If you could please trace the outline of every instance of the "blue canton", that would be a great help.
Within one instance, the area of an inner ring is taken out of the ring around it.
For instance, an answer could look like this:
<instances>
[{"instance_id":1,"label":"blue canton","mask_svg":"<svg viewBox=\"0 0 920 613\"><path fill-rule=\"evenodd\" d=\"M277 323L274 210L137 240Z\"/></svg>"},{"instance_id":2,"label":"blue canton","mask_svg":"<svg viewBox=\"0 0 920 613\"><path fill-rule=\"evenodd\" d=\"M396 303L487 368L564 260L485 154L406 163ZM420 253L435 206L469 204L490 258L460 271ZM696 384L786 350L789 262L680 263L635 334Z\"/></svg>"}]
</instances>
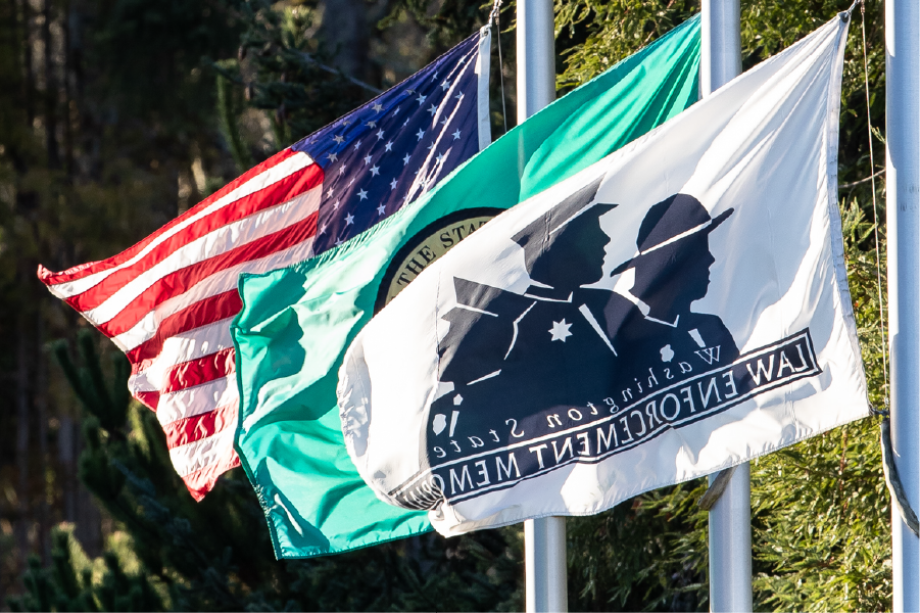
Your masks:
<instances>
[{"instance_id":1,"label":"blue canton","mask_svg":"<svg viewBox=\"0 0 920 613\"><path fill-rule=\"evenodd\" d=\"M293 145L291 149L307 153L324 170L323 193L319 209L314 253L319 254L361 233L422 195L459 165L479 151L477 95L479 78L476 72L480 34L476 33L420 71L359 108Z\"/></svg>"}]
</instances>

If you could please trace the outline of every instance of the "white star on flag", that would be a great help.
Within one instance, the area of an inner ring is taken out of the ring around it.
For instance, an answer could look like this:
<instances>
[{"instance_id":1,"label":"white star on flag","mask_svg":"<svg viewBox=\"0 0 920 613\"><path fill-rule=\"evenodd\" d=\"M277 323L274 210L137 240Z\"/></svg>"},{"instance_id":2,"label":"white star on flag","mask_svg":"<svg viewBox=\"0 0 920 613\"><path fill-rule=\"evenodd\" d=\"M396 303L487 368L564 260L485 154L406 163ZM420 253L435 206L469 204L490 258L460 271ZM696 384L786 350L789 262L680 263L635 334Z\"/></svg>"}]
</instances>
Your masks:
<instances>
[{"instance_id":1,"label":"white star on flag","mask_svg":"<svg viewBox=\"0 0 920 613\"><path fill-rule=\"evenodd\" d=\"M552 336L551 341L560 341L565 342L566 338L573 335L569 330L572 324L567 324L564 318L561 322L553 322L553 326L549 331Z\"/></svg>"}]
</instances>

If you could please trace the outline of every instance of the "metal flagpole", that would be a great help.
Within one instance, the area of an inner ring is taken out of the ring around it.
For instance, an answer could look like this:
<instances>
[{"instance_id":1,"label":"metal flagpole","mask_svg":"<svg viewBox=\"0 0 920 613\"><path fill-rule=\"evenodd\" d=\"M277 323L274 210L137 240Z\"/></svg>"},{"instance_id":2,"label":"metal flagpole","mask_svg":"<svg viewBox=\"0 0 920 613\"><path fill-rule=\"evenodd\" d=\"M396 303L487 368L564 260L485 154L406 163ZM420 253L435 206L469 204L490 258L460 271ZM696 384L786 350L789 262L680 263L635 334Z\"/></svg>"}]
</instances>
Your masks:
<instances>
[{"instance_id":1,"label":"metal flagpole","mask_svg":"<svg viewBox=\"0 0 920 613\"><path fill-rule=\"evenodd\" d=\"M714 612L737 612L752 611L751 529L750 516L750 466L746 463L736 467L722 495L710 510L709 519L710 591L710 609ZM740 32L740 0L703 0L701 10L701 35L700 94L705 97L741 73ZM715 479L712 474L710 484Z\"/></svg>"},{"instance_id":2,"label":"metal flagpole","mask_svg":"<svg viewBox=\"0 0 920 613\"><path fill-rule=\"evenodd\" d=\"M519 124L554 100L555 96L554 18L552 0L518 0L517 5L517 119ZM549 517L525 521L526 612L530 613L555 611L560 612L567 611L566 535L565 519L561 517Z\"/></svg>"},{"instance_id":3,"label":"metal flagpole","mask_svg":"<svg viewBox=\"0 0 920 613\"><path fill-rule=\"evenodd\" d=\"M920 436L920 300L920 159L920 19L920 7L916 0L887 0L885 21L886 47L887 194L889 326L891 365L891 435L895 464L912 509L920 509L920 454L917 449ZM892 503L893 577L893 611L920 611L920 541L908 528Z\"/></svg>"}]
</instances>

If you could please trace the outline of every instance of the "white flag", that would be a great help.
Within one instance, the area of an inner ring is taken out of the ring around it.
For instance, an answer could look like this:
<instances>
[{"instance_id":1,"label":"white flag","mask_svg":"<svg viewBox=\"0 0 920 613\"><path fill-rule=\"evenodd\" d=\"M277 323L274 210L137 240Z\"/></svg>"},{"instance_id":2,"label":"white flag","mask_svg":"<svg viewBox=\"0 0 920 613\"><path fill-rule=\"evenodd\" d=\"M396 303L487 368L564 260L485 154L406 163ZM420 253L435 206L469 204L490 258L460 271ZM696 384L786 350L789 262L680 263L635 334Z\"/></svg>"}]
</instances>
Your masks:
<instances>
[{"instance_id":1,"label":"white flag","mask_svg":"<svg viewBox=\"0 0 920 613\"><path fill-rule=\"evenodd\" d=\"M847 282L836 189L840 77L849 15L843 14L792 47L755 67L668 123L561 184L500 215L428 268L362 331L350 348L340 373L339 402L348 450L360 473L380 499L405 508L428 509L434 528L447 536L542 516L594 514L645 491L702 476L754 458L870 414Z\"/></svg>"}]
</instances>

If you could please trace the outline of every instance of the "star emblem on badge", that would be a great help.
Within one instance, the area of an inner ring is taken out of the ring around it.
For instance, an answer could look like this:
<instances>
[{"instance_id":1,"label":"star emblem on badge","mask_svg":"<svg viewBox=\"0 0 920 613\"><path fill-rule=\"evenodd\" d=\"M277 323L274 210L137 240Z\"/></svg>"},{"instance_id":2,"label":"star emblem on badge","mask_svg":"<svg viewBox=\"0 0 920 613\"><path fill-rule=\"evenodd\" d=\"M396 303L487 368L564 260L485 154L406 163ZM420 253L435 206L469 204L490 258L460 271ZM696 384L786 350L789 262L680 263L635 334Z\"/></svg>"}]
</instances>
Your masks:
<instances>
[{"instance_id":1,"label":"star emblem on badge","mask_svg":"<svg viewBox=\"0 0 920 613\"><path fill-rule=\"evenodd\" d=\"M568 323L564 319L559 322L553 322L553 326L549 331L552 337L550 341L560 341L565 342L567 337L572 336L570 329L572 324Z\"/></svg>"}]
</instances>

